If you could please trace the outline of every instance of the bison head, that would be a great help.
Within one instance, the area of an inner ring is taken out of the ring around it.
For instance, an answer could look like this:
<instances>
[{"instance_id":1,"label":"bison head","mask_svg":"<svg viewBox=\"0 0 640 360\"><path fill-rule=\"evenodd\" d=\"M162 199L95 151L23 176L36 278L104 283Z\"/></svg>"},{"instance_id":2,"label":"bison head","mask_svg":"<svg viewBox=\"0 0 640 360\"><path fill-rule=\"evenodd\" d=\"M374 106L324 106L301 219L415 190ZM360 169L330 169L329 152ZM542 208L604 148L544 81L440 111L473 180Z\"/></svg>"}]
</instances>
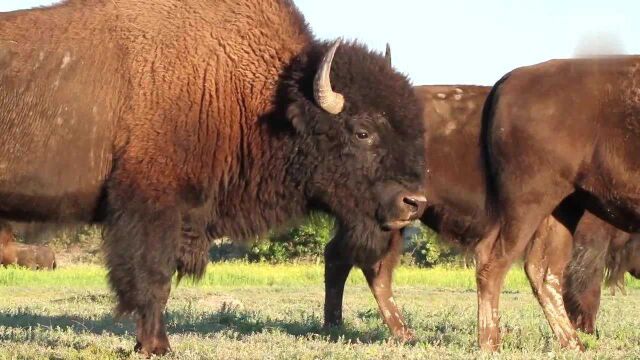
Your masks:
<instances>
[{"instance_id":1,"label":"bison head","mask_svg":"<svg viewBox=\"0 0 640 360\"><path fill-rule=\"evenodd\" d=\"M426 201L423 190L424 157L422 109L407 78L393 70L384 57L356 44L339 45L338 41L332 44L318 43L311 46L294 61L284 80L286 117L297 133L296 158L303 159L304 163L290 166L291 176L304 186L305 195L310 207L325 210L335 215L347 238L354 239L345 243L345 251L357 264L369 263L376 260L388 248L389 231L403 227L421 215Z\"/></svg>"}]
</instances>

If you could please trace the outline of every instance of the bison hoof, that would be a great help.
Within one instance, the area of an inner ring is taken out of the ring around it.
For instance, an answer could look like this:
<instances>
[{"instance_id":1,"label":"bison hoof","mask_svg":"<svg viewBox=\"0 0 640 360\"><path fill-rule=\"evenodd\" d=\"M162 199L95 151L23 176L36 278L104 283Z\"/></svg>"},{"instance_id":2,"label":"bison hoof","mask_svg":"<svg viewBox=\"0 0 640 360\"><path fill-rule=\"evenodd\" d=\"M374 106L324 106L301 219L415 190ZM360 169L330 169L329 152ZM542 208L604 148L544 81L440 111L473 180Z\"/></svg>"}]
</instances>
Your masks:
<instances>
[{"instance_id":1,"label":"bison hoof","mask_svg":"<svg viewBox=\"0 0 640 360\"><path fill-rule=\"evenodd\" d=\"M168 341L160 341L157 339L148 342L148 344L143 344L138 340L134 348L135 352L139 353L145 357L149 357L153 355L161 356L166 354L171 351Z\"/></svg>"},{"instance_id":2,"label":"bison hoof","mask_svg":"<svg viewBox=\"0 0 640 360\"><path fill-rule=\"evenodd\" d=\"M413 330L406 328L394 334L394 340L399 343L413 345L417 343L417 339Z\"/></svg>"},{"instance_id":3,"label":"bison hoof","mask_svg":"<svg viewBox=\"0 0 640 360\"><path fill-rule=\"evenodd\" d=\"M568 350L583 352L585 351L585 348L581 341L577 338L575 338L570 341L562 342L561 343L561 347L562 347Z\"/></svg>"},{"instance_id":4,"label":"bison hoof","mask_svg":"<svg viewBox=\"0 0 640 360\"><path fill-rule=\"evenodd\" d=\"M340 320L341 321L329 322L325 322L323 325L322 329L326 331L333 329L342 327L343 326L343 322Z\"/></svg>"}]
</instances>

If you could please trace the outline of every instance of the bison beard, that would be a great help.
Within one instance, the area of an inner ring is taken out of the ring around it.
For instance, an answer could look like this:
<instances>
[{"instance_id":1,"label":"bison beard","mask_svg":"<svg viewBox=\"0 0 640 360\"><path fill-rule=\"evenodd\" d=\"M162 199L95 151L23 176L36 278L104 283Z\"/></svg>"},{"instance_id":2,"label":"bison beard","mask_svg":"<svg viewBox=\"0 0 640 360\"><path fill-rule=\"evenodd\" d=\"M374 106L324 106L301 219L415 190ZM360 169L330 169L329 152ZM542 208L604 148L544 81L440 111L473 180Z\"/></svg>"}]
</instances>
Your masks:
<instances>
[{"instance_id":1,"label":"bison beard","mask_svg":"<svg viewBox=\"0 0 640 360\"><path fill-rule=\"evenodd\" d=\"M170 349L163 318L173 273L198 277L204 273L210 239L227 235L233 239L251 239L274 227L283 226L315 209L333 213L346 232L359 232L358 241L346 244L347 256L360 263L373 263L388 244L389 232L383 229L418 217L425 202L421 194L424 167L422 110L406 77L394 71L382 56L354 43L337 47L314 39L292 1L206 0L177 1L71 0L51 8L17 12L0 16L0 37L13 40L0 43L0 128L0 163L7 164L5 176L0 176L0 217L25 221L84 221L104 223L104 243L110 283L117 295L119 312L137 315L137 350L149 354L161 354Z\"/></svg>"}]
</instances>

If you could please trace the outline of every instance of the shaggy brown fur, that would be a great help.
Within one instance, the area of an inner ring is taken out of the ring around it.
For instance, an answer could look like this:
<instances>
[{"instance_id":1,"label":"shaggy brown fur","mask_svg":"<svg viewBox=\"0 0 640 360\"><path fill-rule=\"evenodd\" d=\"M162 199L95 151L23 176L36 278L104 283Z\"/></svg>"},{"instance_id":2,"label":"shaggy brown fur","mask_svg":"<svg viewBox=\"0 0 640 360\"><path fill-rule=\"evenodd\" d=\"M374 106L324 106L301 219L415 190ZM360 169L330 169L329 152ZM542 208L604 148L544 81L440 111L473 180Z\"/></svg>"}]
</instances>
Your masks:
<instances>
[{"instance_id":1,"label":"shaggy brown fur","mask_svg":"<svg viewBox=\"0 0 640 360\"><path fill-rule=\"evenodd\" d=\"M345 96L341 113L329 113L315 101L314 82L324 58L329 54L330 44L315 40L298 10L290 0L70 0L54 7L0 14L0 152L0 217L21 221L100 222L105 225L105 249L110 282L117 295L119 313L136 313L138 350L159 355L169 350L162 313L168 298L172 274L200 276L204 271L210 238L225 236L248 240L275 226L282 226L316 209L335 214L342 231L356 241L341 242L342 251L352 262L368 266L382 258L388 245L389 230L420 215L422 207L424 129L420 108L408 79L392 69L382 56L354 43L340 45L329 71L333 90Z\"/></svg>"},{"instance_id":2,"label":"shaggy brown fur","mask_svg":"<svg viewBox=\"0 0 640 360\"><path fill-rule=\"evenodd\" d=\"M568 315L576 328L588 333L594 333L596 318L600 301L602 283L604 274L612 271L616 272L616 265L607 259L617 258L620 250L629 238L629 234L619 230L587 212L581 220L574 235L574 244L571 262L568 264L565 274L565 280L563 296Z\"/></svg>"},{"instance_id":3,"label":"shaggy brown fur","mask_svg":"<svg viewBox=\"0 0 640 360\"><path fill-rule=\"evenodd\" d=\"M640 234L635 233L633 234L628 234L623 239L619 239L610 243L605 262L605 286L610 288L612 295L615 295L615 288L619 288L624 295L626 295L624 277L627 272L634 277L640 279Z\"/></svg>"},{"instance_id":4,"label":"shaggy brown fur","mask_svg":"<svg viewBox=\"0 0 640 360\"><path fill-rule=\"evenodd\" d=\"M427 179L425 185L429 205L421 219L423 223L436 231L444 238L467 249L472 249L486 230L488 220L484 217L485 191L486 186L479 142L481 118L484 101L491 88L479 86L420 86L415 88L416 95L424 105L423 121L429 130L425 135L425 154L428 166L423 170ZM328 244L325 253L325 326L335 326L342 323L342 297L347 276L354 264L363 270L378 304L382 318L389 328L393 336L404 341L411 341L413 333L407 326L391 292L392 274L401 254L401 235L397 232L389 238L385 257L372 266L362 266L354 263L340 251L340 242L351 241L345 234L340 233Z\"/></svg>"}]
</instances>

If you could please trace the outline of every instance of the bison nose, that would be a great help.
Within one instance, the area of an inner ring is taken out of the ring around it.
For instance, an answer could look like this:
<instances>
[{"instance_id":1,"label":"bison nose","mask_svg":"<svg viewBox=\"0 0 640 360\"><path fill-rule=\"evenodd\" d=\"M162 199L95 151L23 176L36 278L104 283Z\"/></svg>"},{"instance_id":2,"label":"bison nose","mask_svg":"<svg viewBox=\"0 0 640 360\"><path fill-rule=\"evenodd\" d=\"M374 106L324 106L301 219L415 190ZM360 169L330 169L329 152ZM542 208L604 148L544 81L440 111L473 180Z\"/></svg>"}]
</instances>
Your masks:
<instances>
[{"instance_id":1,"label":"bison nose","mask_svg":"<svg viewBox=\"0 0 640 360\"><path fill-rule=\"evenodd\" d=\"M425 208L427 203L426 197L422 195L411 195L403 197L403 202L406 206L410 213L411 219L415 219L421 215Z\"/></svg>"}]
</instances>

